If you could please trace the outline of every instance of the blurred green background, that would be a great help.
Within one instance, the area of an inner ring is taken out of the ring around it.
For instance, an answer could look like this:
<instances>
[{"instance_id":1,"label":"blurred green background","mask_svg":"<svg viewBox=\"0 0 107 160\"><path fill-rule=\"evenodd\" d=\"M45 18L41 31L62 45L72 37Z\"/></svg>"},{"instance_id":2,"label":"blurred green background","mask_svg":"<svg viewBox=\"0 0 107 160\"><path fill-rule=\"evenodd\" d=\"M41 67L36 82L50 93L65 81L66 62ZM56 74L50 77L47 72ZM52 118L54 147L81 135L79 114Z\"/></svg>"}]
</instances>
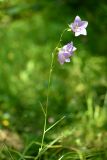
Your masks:
<instances>
[{"instance_id":1,"label":"blurred green background","mask_svg":"<svg viewBox=\"0 0 107 160\"><path fill-rule=\"evenodd\" d=\"M0 143L4 142L4 139L2 135L5 135L5 141L8 146L16 149L25 148L22 146L27 146L32 141L41 141L41 139L43 128L44 117L40 106L40 102L44 105L46 101L47 90L49 71L51 60L51 54L57 43L60 37L61 32L72 22L77 14L84 20L88 21L89 24L87 28L88 35L75 38L72 32L67 32L64 36L62 42L62 46L72 40L77 48L76 54L72 58L71 63L61 66L58 61L56 55L55 59L50 91L48 114L48 126L52 125L55 122L62 117L65 116L67 117L48 133L45 142L47 143L54 139L59 135L63 133L65 137L59 142L63 147L59 155L55 154L50 150L47 154L47 159L58 159L58 156L62 154L62 152L66 153L67 148L74 147L81 150L105 148L107 147L107 3L104 1L91 0L89 1L77 0L11 0L0 0L0 128L1 132ZM13 133L20 137L21 144L17 147L18 141L13 139ZM95 157L99 160L101 159L106 160L107 156L105 154L101 154ZM36 155L36 148L39 147L34 146L35 149L31 149L28 154L31 155ZM9 136L17 144L13 144L8 139ZM2 159L6 155L2 153Z\"/></svg>"}]
</instances>

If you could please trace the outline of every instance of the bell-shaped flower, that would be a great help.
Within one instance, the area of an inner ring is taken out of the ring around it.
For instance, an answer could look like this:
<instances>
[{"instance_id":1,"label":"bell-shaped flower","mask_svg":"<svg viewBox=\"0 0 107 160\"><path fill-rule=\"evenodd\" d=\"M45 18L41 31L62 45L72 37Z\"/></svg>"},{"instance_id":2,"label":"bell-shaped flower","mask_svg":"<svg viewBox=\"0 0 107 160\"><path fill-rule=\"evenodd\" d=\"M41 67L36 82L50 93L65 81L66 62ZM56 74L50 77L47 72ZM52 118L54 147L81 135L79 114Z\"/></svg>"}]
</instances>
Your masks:
<instances>
[{"instance_id":1,"label":"bell-shaped flower","mask_svg":"<svg viewBox=\"0 0 107 160\"><path fill-rule=\"evenodd\" d=\"M75 34L75 36L83 35L87 35L86 27L88 26L88 22L86 21L82 21L80 17L78 16L77 15L73 23L72 22L69 26L71 29Z\"/></svg>"},{"instance_id":2,"label":"bell-shaped flower","mask_svg":"<svg viewBox=\"0 0 107 160\"><path fill-rule=\"evenodd\" d=\"M70 62L70 58L73 54L73 52L77 49L73 46L73 42L69 43L63 46L59 51L58 56L58 60L60 64L64 64L64 62Z\"/></svg>"}]
</instances>

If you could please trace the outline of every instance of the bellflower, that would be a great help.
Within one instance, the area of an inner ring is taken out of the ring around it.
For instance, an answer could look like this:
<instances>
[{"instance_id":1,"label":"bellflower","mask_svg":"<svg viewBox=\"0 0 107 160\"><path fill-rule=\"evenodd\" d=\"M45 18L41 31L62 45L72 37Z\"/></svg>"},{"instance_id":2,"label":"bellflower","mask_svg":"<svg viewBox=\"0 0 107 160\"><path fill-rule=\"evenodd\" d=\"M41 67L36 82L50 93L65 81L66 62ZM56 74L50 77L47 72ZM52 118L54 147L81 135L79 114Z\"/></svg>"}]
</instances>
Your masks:
<instances>
[{"instance_id":1,"label":"bellflower","mask_svg":"<svg viewBox=\"0 0 107 160\"><path fill-rule=\"evenodd\" d=\"M64 64L64 62L70 62L70 58L73 54L73 52L77 49L73 46L73 42L69 43L63 46L60 50L58 54L58 60L60 64Z\"/></svg>"},{"instance_id":2,"label":"bellflower","mask_svg":"<svg viewBox=\"0 0 107 160\"><path fill-rule=\"evenodd\" d=\"M75 34L75 36L83 35L87 35L86 27L88 26L88 22L86 21L82 21L80 17L78 16L76 16L74 22L69 25L69 26L71 29Z\"/></svg>"}]
</instances>

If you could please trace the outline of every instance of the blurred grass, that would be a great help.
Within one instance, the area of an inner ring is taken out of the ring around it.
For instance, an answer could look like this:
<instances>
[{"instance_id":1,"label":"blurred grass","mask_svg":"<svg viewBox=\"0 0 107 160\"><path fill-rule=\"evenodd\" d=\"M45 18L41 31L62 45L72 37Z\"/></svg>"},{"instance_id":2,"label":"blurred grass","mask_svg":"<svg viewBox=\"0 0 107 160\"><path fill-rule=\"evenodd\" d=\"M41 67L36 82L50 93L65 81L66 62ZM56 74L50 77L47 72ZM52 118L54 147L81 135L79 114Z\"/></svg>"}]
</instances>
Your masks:
<instances>
[{"instance_id":1,"label":"blurred grass","mask_svg":"<svg viewBox=\"0 0 107 160\"><path fill-rule=\"evenodd\" d=\"M15 154L10 149L17 150L17 147L13 146L9 143L8 136L13 137L13 133L17 133L24 144L25 149L32 141L36 142L40 142L42 133L44 117L40 107L40 102L44 105L46 101L47 83L52 52L59 39L62 30L67 27L68 23L72 22L77 14L84 19L89 20L88 33L88 37L81 37L73 40L75 45L78 49L72 59L71 63L60 66L57 60L57 55L55 58L55 62L51 85L51 88L49 101L48 120L48 127L65 115L67 117L48 133L45 142L47 144L54 140L61 135L61 139L43 154L43 159L60 159L94 159L98 160L102 159L106 160L107 158L106 150L107 146L107 116L107 57L107 49L106 44L107 38L106 34L107 14L107 6L105 2L88 1L83 3L78 0L76 1L64 0L60 1L56 0L51 2L47 0L45 1L41 0L40 2L31 0L30 2L26 0L22 1L18 0L11 1L3 0L0 3L0 82L0 130L3 131L0 138L0 144L5 143L10 148L8 153L4 148L1 152L0 159L12 159L9 155L9 151L15 159L18 155L20 157L24 149ZM29 148L26 154L28 156L36 157L39 145L33 144L32 148ZM69 32L63 37L62 45L72 40L74 36ZM59 149L54 147L54 145L59 146ZM80 8L77 13L77 7Z\"/></svg>"}]
</instances>

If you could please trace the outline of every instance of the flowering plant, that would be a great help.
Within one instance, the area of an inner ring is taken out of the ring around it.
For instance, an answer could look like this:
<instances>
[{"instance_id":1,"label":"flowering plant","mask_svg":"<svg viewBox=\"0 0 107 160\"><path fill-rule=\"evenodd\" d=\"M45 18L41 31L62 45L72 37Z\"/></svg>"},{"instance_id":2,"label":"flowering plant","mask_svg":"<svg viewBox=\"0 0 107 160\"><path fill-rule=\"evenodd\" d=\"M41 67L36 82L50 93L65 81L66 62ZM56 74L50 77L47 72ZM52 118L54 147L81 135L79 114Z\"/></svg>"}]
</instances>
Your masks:
<instances>
[{"instance_id":1,"label":"flowering plant","mask_svg":"<svg viewBox=\"0 0 107 160\"><path fill-rule=\"evenodd\" d=\"M48 108L49 96L51 80L52 71L53 71L54 56L55 56L54 52L56 52L57 48L59 52L58 53L58 60L61 65L62 65L66 62L70 62L70 58L73 54L76 49L76 46L75 48L72 41L64 45L63 47L59 48L59 46L62 40L62 37L65 32L66 31L70 31L72 30L75 34L75 36L83 35L87 35L86 28L88 24L88 22L86 21L82 21L80 17L78 16L77 15L74 21L74 22L69 25L69 30L68 28L63 31L60 37L60 39L56 47L52 53L52 58L50 68L48 82L47 95L46 100L46 104L44 107L40 102L44 115L44 125L42 138L41 145L39 149L38 155L36 156L34 160L38 160L36 159L40 158L44 151L45 149L46 151L47 147L44 147L44 142L45 134L57 124L63 119L66 117L64 116L56 122L51 126L48 129L47 126L47 114Z\"/></svg>"}]
</instances>

